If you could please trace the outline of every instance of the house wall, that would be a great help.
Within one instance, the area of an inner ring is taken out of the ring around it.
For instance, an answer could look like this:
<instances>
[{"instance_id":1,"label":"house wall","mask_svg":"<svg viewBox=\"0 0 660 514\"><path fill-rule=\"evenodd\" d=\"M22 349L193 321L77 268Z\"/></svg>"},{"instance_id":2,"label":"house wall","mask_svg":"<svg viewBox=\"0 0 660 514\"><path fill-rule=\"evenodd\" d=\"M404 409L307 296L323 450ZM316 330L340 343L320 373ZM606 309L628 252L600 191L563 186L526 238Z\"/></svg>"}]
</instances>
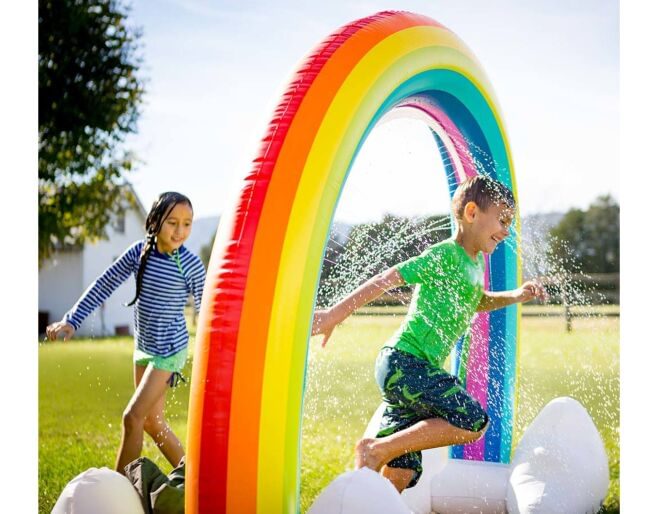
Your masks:
<instances>
[{"instance_id":1,"label":"house wall","mask_svg":"<svg viewBox=\"0 0 660 514\"><path fill-rule=\"evenodd\" d=\"M134 242L144 237L144 221L136 210L126 212L124 233L120 233L113 229L109 229L109 240L85 245L83 250L82 267L81 271L84 288L88 287L96 278ZM93 314L88 317L78 331L78 334L87 336L102 335L115 335L119 327L125 327L132 336L133 332L133 307L125 307L124 304L132 300L135 293L135 279L131 277L115 291L109 299Z\"/></svg>"},{"instance_id":2,"label":"house wall","mask_svg":"<svg viewBox=\"0 0 660 514\"><path fill-rule=\"evenodd\" d=\"M107 227L109 239L86 244L82 250L75 251L57 252L52 259L44 264L39 272L39 311L49 311L49 322L60 320L63 316L75 303L90 284L118 257L134 242L144 237L144 216L141 211L134 209L126 212L123 233L112 226ZM125 327L129 334L133 335L133 308L122 305L133 299L135 291L135 282L132 276L115 291L111 297L98 309L88 317L77 332L77 336L94 337L115 335L117 327Z\"/></svg>"},{"instance_id":3,"label":"house wall","mask_svg":"<svg viewBox=\"0 0 660 514\"><path fill-rule=\"evenodd\" d=\"M39 295L38 302L39 312L48 312L48 323L60 320L68 310L76 301L83 289L82 276L82 253L78 250L68 252L58 252L53 258L46 262L39 271L38 288Z\"/></svg>"}]
</instances>

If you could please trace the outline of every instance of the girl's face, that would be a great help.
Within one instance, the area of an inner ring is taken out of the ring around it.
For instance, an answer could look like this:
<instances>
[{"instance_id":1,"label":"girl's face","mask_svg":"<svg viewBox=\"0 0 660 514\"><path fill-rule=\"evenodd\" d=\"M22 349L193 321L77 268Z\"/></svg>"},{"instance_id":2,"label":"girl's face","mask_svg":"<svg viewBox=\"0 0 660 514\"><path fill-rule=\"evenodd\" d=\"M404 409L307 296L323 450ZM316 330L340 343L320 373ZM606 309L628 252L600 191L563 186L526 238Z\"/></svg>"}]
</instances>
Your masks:
<instances>
[{"instance_id":1,"label":"girl's face","mask_svg":"<svg viewBox=\"0 0 660 514\"><path fill-rule=\"evenodd\" d=\"M180 203L175 205L163 222L162 226L157 236L157 248L162 253L170 253L182 246L189 236L192 228L193 214L191 207L186 203Z\"/></svg>"}]
</instances>

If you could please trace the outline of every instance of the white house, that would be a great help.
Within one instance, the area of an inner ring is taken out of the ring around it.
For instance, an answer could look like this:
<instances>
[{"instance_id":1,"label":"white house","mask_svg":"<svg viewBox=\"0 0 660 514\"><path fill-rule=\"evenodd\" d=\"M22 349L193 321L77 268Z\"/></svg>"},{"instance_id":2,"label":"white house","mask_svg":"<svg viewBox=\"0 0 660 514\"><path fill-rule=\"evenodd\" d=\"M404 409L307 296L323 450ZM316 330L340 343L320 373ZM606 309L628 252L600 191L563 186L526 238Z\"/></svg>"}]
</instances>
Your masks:
<instances>
[{"instance_id":1,"label":"white house","mask_svg":"<svg viewBox=\"0 0 660 514\"><path fill-rule=\"evenodd\" d=\"M137 205L127 210L123 216L115 220L107 229L108 239L86 244L81 248L66 249L55 253L49 261L45 262L39 272L39 333L44 333L46 324L62 319L63 315L71 308L89 285L132 243L143 238L145 233L144 226L147 213L135 195ZM134 298L135 290L134 279L130 279L117 289L104 304L86 319L76 334L89 337L133 334L133 308L123 306Z\"/></svg>"}]
</instances>

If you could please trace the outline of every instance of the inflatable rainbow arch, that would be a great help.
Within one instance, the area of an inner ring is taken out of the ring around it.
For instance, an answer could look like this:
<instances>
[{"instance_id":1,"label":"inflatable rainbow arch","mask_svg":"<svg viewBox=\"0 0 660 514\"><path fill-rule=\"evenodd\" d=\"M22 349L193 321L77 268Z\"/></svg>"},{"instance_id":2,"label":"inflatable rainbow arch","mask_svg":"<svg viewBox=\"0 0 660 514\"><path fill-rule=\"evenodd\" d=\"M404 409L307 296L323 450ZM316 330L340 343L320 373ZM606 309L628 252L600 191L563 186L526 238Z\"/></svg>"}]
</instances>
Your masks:
<instances>
[{"instance_id":1,"label":"inflatable rainbow arch","mask_svg":"<svg viewBox=\"0 0 660 514\"><path fill-rule=\"evenodd\" d=\"M388 11L355 21L339 29L318 46L296 72L272 118L252 170L245 179L234 206L227 206L219 227L211 259L198 326L190 404L187 449L186 513L231 512L290 513L298 510L300 441L307 352L318 280L334 211L354 158L375 124L386 116L405 115L423 119L433 131L444 162L451 193L459 182L476 173L485 173L508 185L516 195L511 156L491 85L471 52L455 34L430 18L410 13ZM509 462L515 397L516 355L519 309L512 307L477 317L470 340L459 344L465 366L455 365L456 372L463 374L469 391L486 406L492 421L486 436L476 444L452 450L454 458ZM489 260L487 283L492 290L516 288L520 282L521 270L516 241L500 246Z\"/></svg>"}]
</instances>

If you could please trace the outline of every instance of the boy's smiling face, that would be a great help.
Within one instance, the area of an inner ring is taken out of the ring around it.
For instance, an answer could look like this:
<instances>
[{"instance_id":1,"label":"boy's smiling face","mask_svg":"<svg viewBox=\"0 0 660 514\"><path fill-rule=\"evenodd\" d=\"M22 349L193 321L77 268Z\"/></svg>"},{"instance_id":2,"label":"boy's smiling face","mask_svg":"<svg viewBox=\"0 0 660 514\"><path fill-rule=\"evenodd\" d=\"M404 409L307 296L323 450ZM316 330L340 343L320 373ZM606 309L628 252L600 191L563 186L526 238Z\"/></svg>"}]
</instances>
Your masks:
<instances>
[{"instance_id":1,"label":"boy's smiling face","mask_svg":"<svg viewBox=\"0 0 660 514\"><path fill-rule=\"evenodd\" d=\"M475 242L478 250L488 254L492 254L498 244L504 240L509 234L509 230L514 218L514 210L505 204L496 204L489 206L486 210L481 210L475 205L474 216L472 226Z\"/></svg>"}]
</instances>

